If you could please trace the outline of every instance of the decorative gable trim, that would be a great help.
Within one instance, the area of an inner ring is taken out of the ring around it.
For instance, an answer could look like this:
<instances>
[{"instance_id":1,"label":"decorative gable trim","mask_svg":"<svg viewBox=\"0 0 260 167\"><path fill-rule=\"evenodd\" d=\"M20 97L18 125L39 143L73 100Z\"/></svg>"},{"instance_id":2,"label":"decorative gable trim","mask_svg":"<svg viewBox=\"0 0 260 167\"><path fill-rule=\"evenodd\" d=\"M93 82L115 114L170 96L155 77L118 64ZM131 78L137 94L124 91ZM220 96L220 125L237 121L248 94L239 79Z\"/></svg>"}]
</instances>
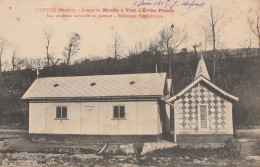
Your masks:
<instances>
[{"instance_id":1,"label":"decorative gable trim","mask_svg":"<svg viewBox=\"0 0 260 167\"><path fill-rule=\"evenodd\" d=\"M167 101L165 102L169 103L176 100L177 99L198 83L202 81L209 85L210 86L214 89L219 92L223 95L233 100L237 101L239 100L238 97L234 96L230 94L218 87L214 84L212 83L204 77L202 76L200 76L189 85L180 92L174 96L165 100Z\"/></svg>"}]
</instances>

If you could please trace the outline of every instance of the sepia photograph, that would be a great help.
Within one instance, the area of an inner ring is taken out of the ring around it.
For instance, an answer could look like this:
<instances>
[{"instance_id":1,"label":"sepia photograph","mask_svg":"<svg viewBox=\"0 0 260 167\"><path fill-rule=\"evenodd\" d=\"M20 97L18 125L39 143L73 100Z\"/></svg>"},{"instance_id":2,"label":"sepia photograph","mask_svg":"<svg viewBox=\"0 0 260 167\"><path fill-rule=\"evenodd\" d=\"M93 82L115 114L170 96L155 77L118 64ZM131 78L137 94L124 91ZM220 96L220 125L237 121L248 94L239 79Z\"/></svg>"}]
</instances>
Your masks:
<instances>
[{"instance_id":1,"label":"sepia photograph","mask_svg":"<svg viewBox=\"0 0 260 167\"><path fill-rule=\"evenodd\" d=\"M260 1L254 0L95 0L0 0L0 167L54 167L58 166L121 167L231 167L260 167Z\"/></svg>"}]
</instances>

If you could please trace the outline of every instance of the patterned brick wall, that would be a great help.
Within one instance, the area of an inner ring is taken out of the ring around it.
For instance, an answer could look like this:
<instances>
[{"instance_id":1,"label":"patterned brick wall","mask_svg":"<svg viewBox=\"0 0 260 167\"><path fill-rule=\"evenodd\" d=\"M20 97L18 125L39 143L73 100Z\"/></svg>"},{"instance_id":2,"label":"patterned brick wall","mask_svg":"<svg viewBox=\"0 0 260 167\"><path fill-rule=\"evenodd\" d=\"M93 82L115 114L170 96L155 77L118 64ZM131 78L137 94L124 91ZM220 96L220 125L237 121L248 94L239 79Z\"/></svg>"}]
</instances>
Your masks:
<instances>
[{"instance_id":1,"label":"patterned brick wall","mask_svg":"<svg viewBox=\"0 0 260 167\"><path fill-rule=\"evenodd\" d=\"M229 122L227 119L231 119L229 117L230 114L227 114L227 112L233 112L231 107L231 111L228 111L227 107L227 103L230 103L199 83L189 90L178 99L174 103L174 108L176 115L177 125L176 129L177 133L189 133L193 134L200 133L198 126L199 123L198 118L198 104L206 104L208 108L208 130L202 133L227 133L230 120Z\"/></svg>"}]
</instances>

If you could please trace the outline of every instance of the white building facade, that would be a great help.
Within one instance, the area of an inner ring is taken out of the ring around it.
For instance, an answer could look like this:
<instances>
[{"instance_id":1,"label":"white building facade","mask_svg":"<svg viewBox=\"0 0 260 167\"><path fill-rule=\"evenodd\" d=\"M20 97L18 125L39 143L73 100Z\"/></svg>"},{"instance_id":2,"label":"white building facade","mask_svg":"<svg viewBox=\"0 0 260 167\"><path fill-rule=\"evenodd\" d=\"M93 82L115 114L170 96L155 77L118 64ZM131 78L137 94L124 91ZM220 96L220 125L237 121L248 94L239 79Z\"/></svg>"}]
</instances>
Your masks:
<instances>
[{"instance_id":1,"label":"white building facade","mask_svg":"<svg viewBox=\"0 0 260 167\"><path fill-rule=\"evenodd\" d=\"M96 137L96 139L104 138L104 141L126 142L143 141L157 141L161 139L163 133L168 133L170 129L169 107L167 107L163 100L169 94L170 90L168 90L170 82L166 82L166 73L153 73L151 74L135 74L113 75L88 76L70 77L62 77L40 78L35 81L22 98L29 101L29 133L32 135L51 136L68 135L75 135Z\"/></svg>"}]
</instances>

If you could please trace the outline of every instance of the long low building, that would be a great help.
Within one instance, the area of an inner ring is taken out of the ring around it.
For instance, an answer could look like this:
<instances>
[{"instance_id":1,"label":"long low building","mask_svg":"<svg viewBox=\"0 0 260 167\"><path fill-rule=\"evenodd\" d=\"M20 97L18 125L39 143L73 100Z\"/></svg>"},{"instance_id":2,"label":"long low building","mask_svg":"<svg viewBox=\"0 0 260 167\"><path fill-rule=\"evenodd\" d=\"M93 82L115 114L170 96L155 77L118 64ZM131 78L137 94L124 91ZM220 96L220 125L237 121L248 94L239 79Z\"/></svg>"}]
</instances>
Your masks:
<instances>
[{"instance_id":1,"label":"long low building","mask_svg":"<svg viewBox=\"0 0 260 167\"><path fill-rule=\"evenodd\" d=\"M145 74L132 74L110 75L82 76L37 78L22 98L29 101L29 133L33 135L56 136L71 136L80 135L85 137L99 140L102 137L106 141L116 142L157 141L161 139L163 133L166 134L170 132L169 117L170 113L169 106L166 105L163 99L171 96L171 80L166 80L166 73L149 73Z\"/></svg>"}]
</instances>

